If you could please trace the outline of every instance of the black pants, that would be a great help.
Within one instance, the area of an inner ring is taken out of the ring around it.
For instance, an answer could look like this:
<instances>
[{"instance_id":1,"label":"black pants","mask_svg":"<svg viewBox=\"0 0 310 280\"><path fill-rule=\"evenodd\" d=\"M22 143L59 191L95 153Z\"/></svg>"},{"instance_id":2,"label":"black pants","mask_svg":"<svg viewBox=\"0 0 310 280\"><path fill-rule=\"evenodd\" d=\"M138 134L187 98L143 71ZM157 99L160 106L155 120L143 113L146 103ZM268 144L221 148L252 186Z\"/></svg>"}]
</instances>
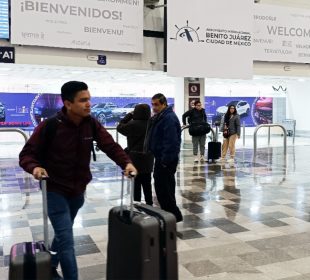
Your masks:
<instances>
[{"instance_id":1,"label":"black pants","mask_svg":"<svg viewBox=\"0 0 310 280\"><path fill-rule=\"evenodd\" d=\"M158 201L162 209L175 215L177 222L179 222L183 220L182 214L176 203L175 194L175 189L176 185L175 176L176 171L178 162L175 162L166 167L162 166L161 162L156 159L155 164L154 173L155 189Z\"/></svg>"},{"instance_id":2,"label":"black pants","mask_svg":"<svg viewBox=\"0 0 310 280\"><path fill-rule=\"evenodd\" d=\"M143 189L143 191L145 199L146 204L151 205L153 204L152 195L152 194L151 173L148 173L144 174L138 174L135 180L134 193L134 200L137 201L141 201L141 186Z\"/></svg>"}]
</instances>

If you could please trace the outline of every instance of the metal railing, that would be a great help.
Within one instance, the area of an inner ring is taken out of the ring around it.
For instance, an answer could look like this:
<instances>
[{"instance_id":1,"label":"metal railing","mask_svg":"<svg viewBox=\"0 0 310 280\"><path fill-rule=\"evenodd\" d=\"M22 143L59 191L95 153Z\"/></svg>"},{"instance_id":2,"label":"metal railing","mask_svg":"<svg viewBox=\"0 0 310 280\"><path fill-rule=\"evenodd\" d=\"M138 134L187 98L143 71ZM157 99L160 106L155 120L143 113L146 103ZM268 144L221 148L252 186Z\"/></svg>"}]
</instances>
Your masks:
<instances>
[{"instance_id":1,"label":"metal railing","mask_svg":"<svg viewBox=\"0 0 310 280\"><path fill-rule=\"evenodd\" d=\"M30 188L31 180L30 175L27 174L25 178L25 183L26 189L25 196L26 196L24 205L23 205L22 209L27 209L25 208L29 205L30 195ZM12 132L17 133L22 135L26 143L29 139L28 135L22 130L17 128L0 128L0 132Z\"/></svg>"},{"instance_id":2,"label":"metal railing","mask_svg":"<svg viewBox=\"0 0 310 280\"><path fill-rule=\"evenodd\" d=\"M17 128L0 128L0 132L15 132L20 134L24 137L25 141L25 143L27 142L29 138L27 134L22 130Z\"/></svg>"},{"instance_id":3,"label":"metal railing","mask_svg":"<svg viewBox=\"0 0 310 280\"><path fill-rule=\"evenodd\" d=\"M284 153L286 156L287 152L287 132L284 126L279 124L264 124L257 126L254 132L254 136L253 134L254 140L254 158L256 157L257 153L257 134L259 129L265 127L269 128L268 129L268 147L270 144L270 136L271 138L270 131L271 127L278 127L282 129L283 130L284 144L283 142L284 148Z\"/></svg>"}]
</instances>

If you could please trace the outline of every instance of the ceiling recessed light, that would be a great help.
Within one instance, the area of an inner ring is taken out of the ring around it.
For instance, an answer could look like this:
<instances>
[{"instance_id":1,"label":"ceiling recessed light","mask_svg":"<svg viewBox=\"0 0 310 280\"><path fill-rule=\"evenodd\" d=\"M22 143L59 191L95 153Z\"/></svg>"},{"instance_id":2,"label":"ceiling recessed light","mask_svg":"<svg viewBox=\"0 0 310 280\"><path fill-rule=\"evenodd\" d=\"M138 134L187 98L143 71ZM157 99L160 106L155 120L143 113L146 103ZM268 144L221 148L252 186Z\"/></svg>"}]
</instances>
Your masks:
<instances>
[{"instance_id":1,"label":"ceiling recessed light","mask_svg":"<svg viewBox=\"0 0 310 280\"><path fill-rule=\"evenodd\" d=\"M135 76L140 77L144 77L148 76L148 74L142 73L138 73L134 74Z\"/></svg>"},{"instance_id":2,"label":"ceiling recessed light","mask_svg":"<svg viewBox=\"0 0 310 280\"><path fill-rule=\"evenodd\" d=\"M11 69L12 68L8 68L2 67L4 68L0 67L0 71L10 71Z\"/></svg>"},{"instance_id":3,"label":"ceiling recessed light","mask_svg":"<svg viewBox=\"0 0 310 280\"><path fill-rule=\"evenodd\" d=\"M84 73L84 71L71 71L71 74L80 74Z\"/></svg>"}]
</instances>

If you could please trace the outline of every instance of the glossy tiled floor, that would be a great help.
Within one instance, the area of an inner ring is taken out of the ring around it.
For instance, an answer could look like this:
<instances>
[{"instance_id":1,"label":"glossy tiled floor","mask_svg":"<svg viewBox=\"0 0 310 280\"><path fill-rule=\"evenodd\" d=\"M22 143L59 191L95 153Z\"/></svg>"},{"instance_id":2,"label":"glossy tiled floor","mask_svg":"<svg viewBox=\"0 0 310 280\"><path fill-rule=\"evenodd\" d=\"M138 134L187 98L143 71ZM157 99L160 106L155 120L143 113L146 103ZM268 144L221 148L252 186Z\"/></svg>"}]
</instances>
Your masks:
<instances>
[{"instance_id":1,"label":"glossy tiled floor","mask_svg":"<svg viewBox=\"0 0 310 280\"><path fill-rule=\"evenodd\" d=\"M190 151L183 151L177 178L177 200L184 215L184 222L178 224L178 243L180 279L243 280L263 280L278 279L293 280L310 279L310 169L309 164L310 146L297 146L288 148L288 156L284 157L282 148L261 149L254 163L251 150L238 150L236 164L194 164ZM80 279L85 280L105 279L105 271L107 236L107 216L110 208L119 203L120 183L119 170L103 156L92 166L94 179L88 188L86 202L76 220L74 231L76 251L80 273ZM7 279L8 254L12 244L21 241L42 239L41 198L36 182L29 178L18 168L15 160L1 159L0 164L0 279Z\"/></svg>"}]
</instances>

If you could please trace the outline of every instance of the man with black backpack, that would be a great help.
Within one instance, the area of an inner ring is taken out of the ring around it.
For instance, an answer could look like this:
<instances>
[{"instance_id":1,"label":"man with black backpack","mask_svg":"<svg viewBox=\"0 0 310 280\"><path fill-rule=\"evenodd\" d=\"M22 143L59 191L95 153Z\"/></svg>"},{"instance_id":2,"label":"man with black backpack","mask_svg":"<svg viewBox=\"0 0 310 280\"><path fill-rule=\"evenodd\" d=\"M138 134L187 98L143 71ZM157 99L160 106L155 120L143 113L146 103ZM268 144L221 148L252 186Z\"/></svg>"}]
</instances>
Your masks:
<instances>
[{"instance_id":1,"label":"man with black backpack","mask_svg":"<svg viewBox=\"0 0 310 280\"><path fill-rule=\"evenodd\" d=\"M55 236L50 251L58 253L52 255L52 271L54 279L63 279L58 275L57 267L60 262L64 279L78 280L78 271L74 249L73 224L78 211L84 205L84 194L87 185L91 180L90 164L91 152L93 148L93 141L97 141L97 146L104 152L124 170L126 175L132 172L137 172L128 156L101 124L90 116L91 110L90 95L87 85L82 82L72 81L64 84L61 89L61 95L64 106L57 116L40 123L20 153L20 165L24 170L33 175L36 180L44 176L48 177L47 189L48 214L54 230Z\"/></svg>"},{"instance_id":2,"label":"man with black backpack","mask_svg":"<svg viewBox=\"0 0 310 280\"><path fill-rule=\"evenodd\" d=\"M193 149L193 153L195 157L194 162L202 161L206 161L204 157L205 153L206 134L210 132L211 129L209 124L207 122L207 117L204 109L201 104L200 100L196 100L194 104L195 106L194 108L184 113L182 117L183 127L185 127L187 119L189 124L189 133L192 137ZM200 150L200 157L198 157L198 145Z\"/></svg>"}]
</instances>

